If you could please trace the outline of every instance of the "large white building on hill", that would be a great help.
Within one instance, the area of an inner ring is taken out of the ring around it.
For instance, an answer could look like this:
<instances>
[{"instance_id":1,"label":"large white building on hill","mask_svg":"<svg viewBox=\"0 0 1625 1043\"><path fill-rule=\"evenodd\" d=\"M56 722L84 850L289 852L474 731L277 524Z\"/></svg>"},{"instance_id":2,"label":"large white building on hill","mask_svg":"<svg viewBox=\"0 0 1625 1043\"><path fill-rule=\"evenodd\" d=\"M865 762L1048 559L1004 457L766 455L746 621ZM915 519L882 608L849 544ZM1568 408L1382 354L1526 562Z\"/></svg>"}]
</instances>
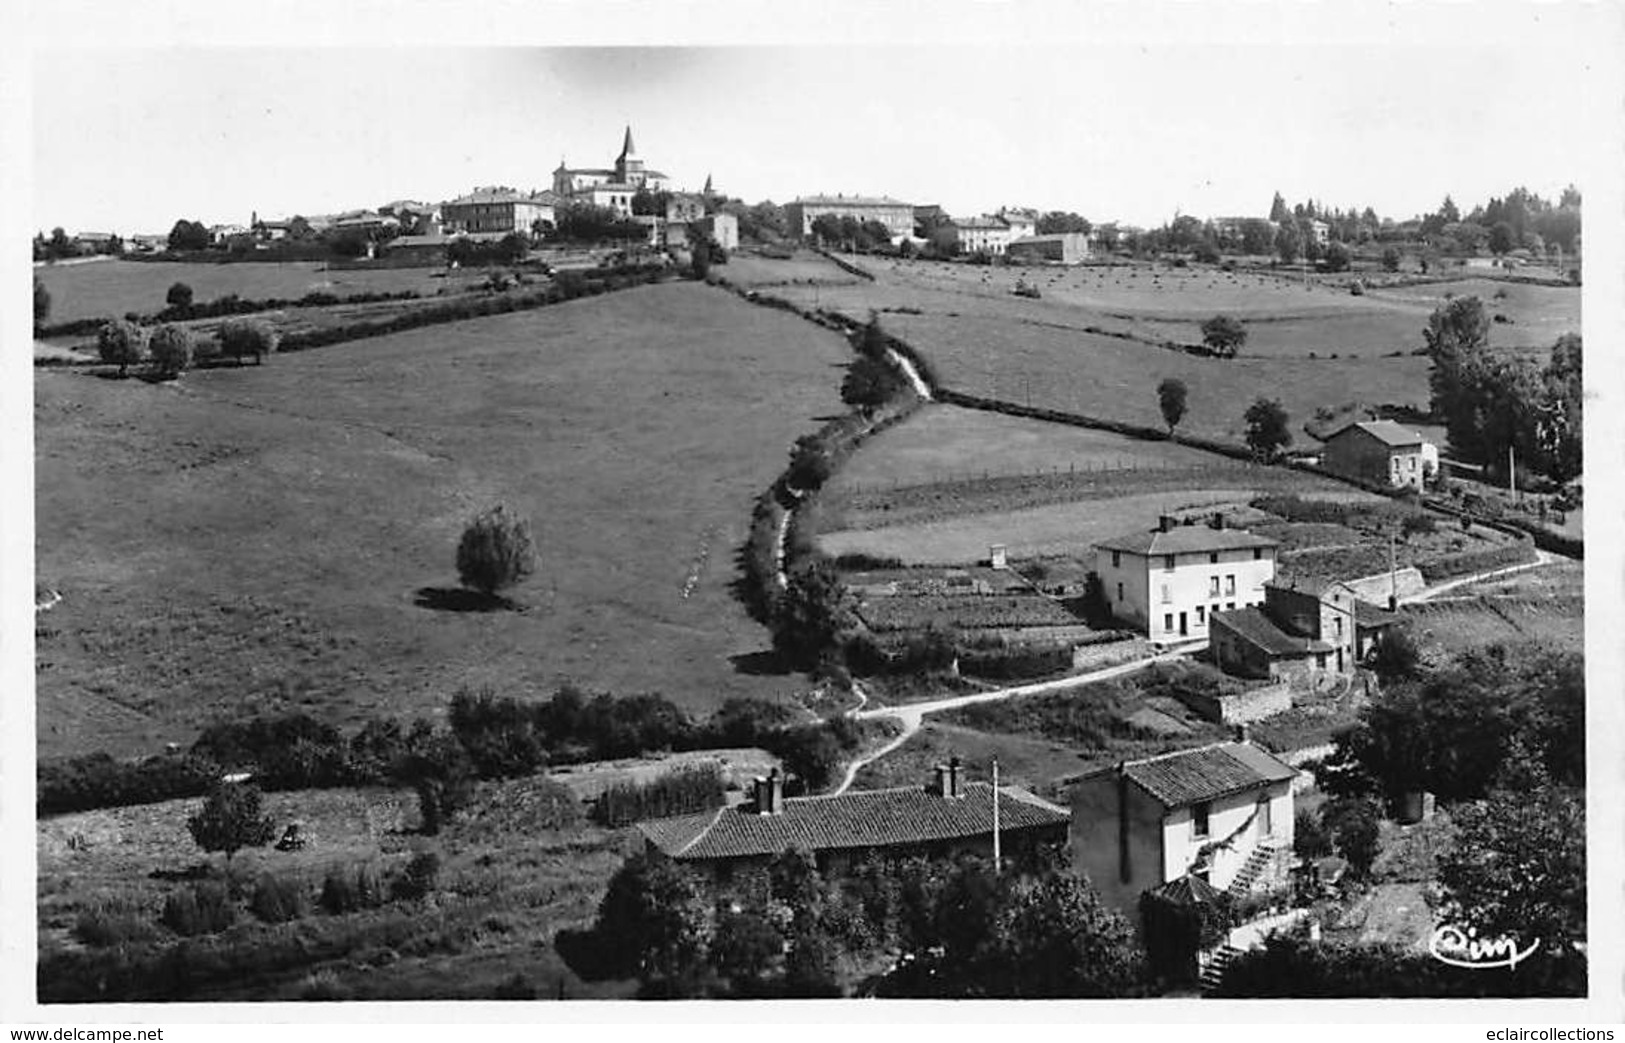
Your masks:
<instances>
[{"instance_id":1,"label":"large white building on hill","mask_svg":"<svg viewBox=\"0 0 1625 1043\"><path fill-rule=\"evenodd\" d=\"M1163 516L1156 528L1098 542L1094 553L1103 596L1114 618L1130 624L1153 642L1172 644L1209 638L1209 623L1214 614L1263 604L1266 584L1276 576L1276 541L1241 530L1224 527L1223 515L1215 515L1209 524L1178 524L1173 517Z\"/></svg>"},{"instance_id":2,"label":"large white building on hill","mask_svg":"<svg viewBox=\"0 0 1625 1043\"><path fill-rule=\"evenodd\" d=\"M553 173L553 192L565 201L580 201L630 214L633 196L641 189L653 192L670 190L672 180L663 172L649 168L636 152L629 125L625 131L622 150L611 168L569 168L563 159Z\"/></svg>"}]
</instances>

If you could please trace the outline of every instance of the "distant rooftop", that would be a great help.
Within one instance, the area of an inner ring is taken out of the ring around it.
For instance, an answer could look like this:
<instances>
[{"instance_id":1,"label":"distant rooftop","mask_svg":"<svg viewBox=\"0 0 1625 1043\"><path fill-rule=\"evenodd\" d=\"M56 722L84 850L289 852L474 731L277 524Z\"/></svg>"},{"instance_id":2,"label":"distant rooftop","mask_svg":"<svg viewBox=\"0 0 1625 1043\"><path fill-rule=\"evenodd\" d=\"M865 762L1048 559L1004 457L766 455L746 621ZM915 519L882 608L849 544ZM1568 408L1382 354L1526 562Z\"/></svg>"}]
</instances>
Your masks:
<instances>
[{"instance_id":1,"label":"distant rooftop","mask_svg":"<svg viewBox=\"0 0 1625 1043\"><path fill-rule=\"evenodd\" d=\"M823 195L798 197L790 205L822 205L888 207L900 207L912 209L912 205L893 198L884 196L876 197L855 195L850 197L842 195L833 196Z\"/></svg>"},{"instance_id":2,"label":"distant rooftop","mask_svg":"<svg viewBox=\"0 0 1625 1043\"><path fill-rule=\"evenodd\" d=\"M1242 530L1234 529L1217 529L1205 524L1173 525L1167 532L1159 529L1144 530L1100 541L1096 546L1109 550L1116 550L1141 555L1157 555L1208 552L1236 549L1276 547L1277 541Z\"/></svg>"},{"instance_id":3,"label":"distant rooftop","mask_svg":"<svg viewBox=\"0 0 1625 1043\"><path fill-rule=\"evenodd\" d=\"M992 835L992 786L986 783L967 783L962 798L945 798L921 786L850 792L842 795L785 799L781 814L757 814L750 804L700 814L643 822L638 828L658 849L679 860L704 860L777 855L793 845L817 851L913 845ZM1067 824L1070 812L1015 786L1000 786L1000 831Z\"/></svg>"},{"instance_id":4,"label":"distant rooftop","mask_svg":"<svg viewBox=\"0 0 1625 1043\"><path fill-rule=\"evenodd\" d=\"M1401 447L1421 444L1423 440L1421 434L1391 420L1376 420L1359 422L1340 428L1335 435L1341 435L1352 428L1356 428L1392 447Z\"/></svg>"}]
</instances>

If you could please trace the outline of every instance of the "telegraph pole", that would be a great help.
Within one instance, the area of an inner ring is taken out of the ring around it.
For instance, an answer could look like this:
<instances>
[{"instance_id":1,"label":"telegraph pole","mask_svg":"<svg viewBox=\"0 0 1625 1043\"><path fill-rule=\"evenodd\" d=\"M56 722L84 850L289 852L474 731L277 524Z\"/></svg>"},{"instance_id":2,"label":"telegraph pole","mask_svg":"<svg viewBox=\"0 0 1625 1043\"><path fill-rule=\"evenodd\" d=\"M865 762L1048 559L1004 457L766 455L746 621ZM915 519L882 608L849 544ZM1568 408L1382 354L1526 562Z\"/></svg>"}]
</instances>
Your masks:
<instances>
[{"instance_id":1,"label":"telegraph pole","mask_svg":"<svg viewBox=\"0 0 1625 1043\"><path fill-rule=\"evenodd\" d=\"M993 834L993 857L995 874L999 876L1001 859L1001 845L999 815L999 773L996 755L992 760L992 771L993 787L992 794L993 804L992 808Z\"/></svg>"}]
</instances>

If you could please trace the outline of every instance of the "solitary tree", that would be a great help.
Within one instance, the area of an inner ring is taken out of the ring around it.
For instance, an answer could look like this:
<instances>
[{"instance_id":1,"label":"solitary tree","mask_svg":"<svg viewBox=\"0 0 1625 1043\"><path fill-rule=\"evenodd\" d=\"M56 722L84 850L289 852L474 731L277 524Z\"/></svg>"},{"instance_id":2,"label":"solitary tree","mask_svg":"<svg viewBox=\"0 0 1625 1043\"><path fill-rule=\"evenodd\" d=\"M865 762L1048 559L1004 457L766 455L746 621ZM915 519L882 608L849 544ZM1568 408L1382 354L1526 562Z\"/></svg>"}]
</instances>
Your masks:
<instances>
[{"instance_id":1,"label":"solitary tree","mask_svg":"<svg viewBox=\"0 0 1625 1043\"><path fill-rule=\"evenodd\" d=\"M1390 246L1384 249L1381 258L1383 269L1389 272L1398 272L1401 262L1401 253L1396 247Z\"/></svg>"},{"instance_id":2,"label":"solitary tree","mask_svg":"<svg viewBox=\"0 0 1625 1043\"><path fill-rule=\"evenodd\" d=\"M199 812L188 819L188 828L195 842L206 852L225 851L228 871L234 854L244 847L260 847L269 843L274 835L274 824L271 818L262 814L260 790L253 784L227 782L216 786Z\"/></svg>"},{"instance_id":3,"label":"solitary tree","mask_svg":"<svg viewBox=\"0 0 1625 1043\"><path fill-rule=\"evenodd\" d=\"M1278 225L1275 238L1275 246L1281 261L1287 264L1291 264L1297 260L1302 250L1302 239L1295 225L1288 221Z\"/></svg>"},{"instance_id":4,"label":"solitary tree","mask_svg":"<svg viewBox=\"0 0 1625 1043\"><path fill-rule=\"evenodd\" d=\"M1158 386L1157 391L1161 413L1168 427L1170 439L1175 429L1187 412L1187 387L1183 381L1175 378L1166 378Z\"/></svg>"},{"instance_id":5,"label":"solitary tree","mask_svg":"<svg viewBox=\"0 0 1625 1043\"><path fill-rule=\"evenodd\" d=\"M189 328L175 324L165 324L152 334L149 343L149 353L154 370L158 376L166 378L174 377L191 366L194 357L195 339Z\"/></svg>"},{"instance_id":6,"label":"solitary tree","mask_svg":"<svg viewBox=\"0 0 1625 1043\"><path fill-rule=\"evenodd\" d=\"M33 313L36 326L42 324L49 317L52 301L50 293L43 283L36 278L33 283Z\"/></svg>"},{"instance_id":7,"label":"solitary tree","mask_svg":"<svg viewBox=\"0 0 1625 1043\"><path fill-rule=\"evenodd\" d=\"M1326 270L1333 272L1345 271L1350 267L1352 256L1348 247L1340 241L1333 241L1327 246L1325 254Z\"/></svg>"},{"instance_id":8,"label":"solitary tree","mask_svg":"<svg viewBox=\"0 0 1625 1043\"><path fill-rule=\"evenodd\" d=\"M464 585L491 597L499 591L517 584L535 569L536 553L527 521L499 504L475 517L464 531L458 545L456 562L460 580Z\"/></svg>"},{"instance_id":9,"label":"solitary tree","mask_svg":"<svg viewBox=\"0 0 1625 1043\"><path fill-rule=\"evenodd\" d=\"M1234 357L1247 340L1247 332L1245 326L1238 320L1230 316L1219 314L1201 324L1204 343L1221 357Z\"/></svg>"},{"instance_id":10,"label":"solitary tree","mask_svg":"<svg viewBox=\"0 0 1625 1043\"><path fill-rule=\"evenodd\" d=\"M851 365L840 390L843 402L866 409L871 409L883 405L902 390L903 382L901 377L892 365L863 354L858 357Z\"/></svg>"},{"instance_id":11,"label":"solitary tree","mask_svg":"<svg viewBox=\"0 0 1625 1043\"><path fill-rule=\"evenodd\" d=\"M1349 797L1335 800L1327 804L1322 811L1322 819L1340 855L1348 862L1351 873L1358 878L1366 877L1377 854L1381 815L1379 807L1370 799L1359 797Z\"/></svg>"},{"instance_id":12,"label":"solitary tree","mask_svg":"<svg viewBox=\"0 0 1625 1043\"><path fill-rule=\"evenodd\" d=\"M1498 256L1503 256L1512 250L1516 244L1515 232L1509 223L1503 221L1497 223L1491 228L1488 238L1488 245L1492 253Z\"/></svg>"},{"instance_id":13,"label":"solitary tree","mask_svg":"<svg viewBox=\"0 0 1625 1043\"><path fill-rule=\"evenodd\" d=\"M1254 454L1265 459L1272 459L1292 440L1288 414L1277 400L1260 397L1249 407L1244 415L1246 426L1245 436L1247 444Z\"/></svg>"},{"instance_id":14,"label":"solitary tree","mask_svg":"<svg viewBox=\"0 0 1625 1043\"><path fill-rule=\"evenodd\" d=\"M168 290L166 296L166 302L170 307L180 310L190 309L194 299L194 291L189 285L183 282L176 282Z\"/></svg>"},{"instance_id":15,"label":"solitary tree","mask_svg":"<svg viewBox=\"0 0 1625 1043\"><path fill-rule=\"evenodd\" d=\"M129 320L115 320L103 326L98 335L98 353L103 362L118 364L120 376L125 376L130 365L139 363L147 357L147 331Z\"/></svg>"}]
</instances>

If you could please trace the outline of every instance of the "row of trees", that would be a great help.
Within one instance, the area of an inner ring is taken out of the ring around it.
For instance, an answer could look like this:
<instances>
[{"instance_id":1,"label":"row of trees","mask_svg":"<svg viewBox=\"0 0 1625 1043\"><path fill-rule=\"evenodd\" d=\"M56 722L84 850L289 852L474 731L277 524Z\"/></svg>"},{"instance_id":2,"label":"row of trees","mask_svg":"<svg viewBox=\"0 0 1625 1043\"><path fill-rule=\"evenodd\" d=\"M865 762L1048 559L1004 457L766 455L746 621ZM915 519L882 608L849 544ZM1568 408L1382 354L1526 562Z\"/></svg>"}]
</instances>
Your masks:
<instances>
[{"instance_id":1,"label":"row of trees","mask_svg":"<svg viewBox=\"0 0 1625 1043\"><path fill-rule=\"evenodd\" d=\"M843 875L825 875L808 851L791 848L763 867L741 867L722 885L655 852L634 855L613 877L590 930L560 932L558 950L584 978L639 978L643 995L665 997L832 997L857 992L885 997L954 998L1101 998L1141 994L1145 987L1145 964L1128 920L1102 904L1089 882L1062 868L1057 858L1038 857L1029 872L997 871L989 859L972 854L950 859L869 857Z\"/></svg>"},{"instance_id":2,"label":"row of trees","mask_svg":"<svg viewBox=\"0 0 1625 1043\"><path fill-rule=\"evenodd\" d=\"M1544 367L1523 356L1497 353L1490 346L1491 319L1478 297L1456 298L1434 312L1423 332L1430 364L1429 383L1432 412L1444 421L1453 453L1466 460L1484 464L1505 476L1510 448L1525 467L1561 483L1580 475L1583 463L1582 416L1582 340L1579 334L1565 334L1555 343Z\"/></svg>"},{"instance_id":3,"label":"row of trees","mask_svg":"<svg viewBox=\"0 0 1625 1043\"><path fill-rule=\"evenodd\" d=\"M167 323L152 329L127 320L115 320L104 325L98 333L97 348L101 361L119 366L119 376L126 376L130 366L148 363L152 375L162 379L173 378L199 361L232 358L240 364L244 357L252 356L257 365L276 350L279 338L274 328L262 320L246 319L229 319L220 324L213 338L198 338L188 326Z\"/></svg>"}]
</instances>

